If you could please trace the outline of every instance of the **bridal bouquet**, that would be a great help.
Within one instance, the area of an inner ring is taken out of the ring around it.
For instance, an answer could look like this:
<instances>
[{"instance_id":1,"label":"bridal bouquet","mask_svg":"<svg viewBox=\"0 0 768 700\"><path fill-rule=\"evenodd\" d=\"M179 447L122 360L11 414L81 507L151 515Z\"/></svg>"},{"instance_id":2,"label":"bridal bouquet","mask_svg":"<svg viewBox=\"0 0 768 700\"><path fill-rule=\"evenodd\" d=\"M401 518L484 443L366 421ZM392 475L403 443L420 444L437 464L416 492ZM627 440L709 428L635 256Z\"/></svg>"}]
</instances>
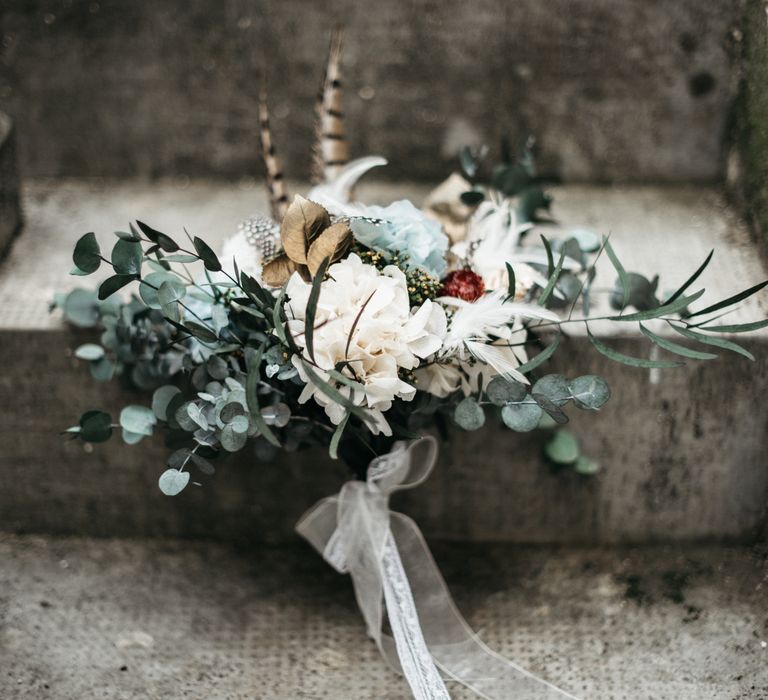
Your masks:
<instances>
[{"instance_id":1,"label":"bridal bouquet","mask_svg":"<svg viewBox=\"0 0 768 700\"><path fill-rule=\"evenodd\" d=\"M251 445L257 458L272 459L277 451L319 446L348 463L357 477L337 497L310 512L298 528L336 568L352 573L368 628L391 662L405 673L416 697L446 697L441 675L459 679L489 697L508 697L531 684L531 697L568 696L483 648L455 611L417 531L386 508L387 494L425 478L434 460L434 441L406 443L436 429L477 430L496 415L508 429L521 432L566 424L569 408L597 411L610 399L610 389L600 376L565 376L543 372L546 361L564 347L565 326L581 324L596 352L610 360L641 368L674 368L686 359L707 361L723 351L752 356L727 336L768 326L766 319L739 325L717 324L717 318L768 282L721 300L705 301L697 282L712 254L674 292L660 293L659 282L625 270L609 241L583 229L558 239L532 232L547 217L551 199L535 169L528 143L514 153L505 147L500 164L486 173L484 151L465 149L461 157L463 176L455 172L420 207L405 199L377 207L354 200L354 184L369 169L386 163L377 156L348 162L341 102L339 41L334 41L318 108L318 145L315 152L316 187L289 199L270 134L266 101L262 99L260 130L273 216L248 219L218 254L196 233L162 232L140 220L119 231L110 252L103 251L93 233L84 234L74 246L72 275L90 275L105 265L113 269L95 293L80 288L55 300L67 319L77 326L102 328L100 340L76 349L96 380L120 379L146 392L147 402L125 406L117 417L92 409L67 431L85 442L104 442L119 430L125 443L133 445L162 429L170 453L159 479L160 490L172 497L189 485L192 470L212 474L217 458ZM628 356L613 349L591 331L596 320L638 329L663 355ZM588 474L597 468L567 431L555 431L546 449L550 459ZM592 284L598 262L610 263L618 275L609 312L592 315ZM381 632L382 596L395 642ZM400 556L405 542L418 544L408 557Z\"/></svg>"}]
</instances>

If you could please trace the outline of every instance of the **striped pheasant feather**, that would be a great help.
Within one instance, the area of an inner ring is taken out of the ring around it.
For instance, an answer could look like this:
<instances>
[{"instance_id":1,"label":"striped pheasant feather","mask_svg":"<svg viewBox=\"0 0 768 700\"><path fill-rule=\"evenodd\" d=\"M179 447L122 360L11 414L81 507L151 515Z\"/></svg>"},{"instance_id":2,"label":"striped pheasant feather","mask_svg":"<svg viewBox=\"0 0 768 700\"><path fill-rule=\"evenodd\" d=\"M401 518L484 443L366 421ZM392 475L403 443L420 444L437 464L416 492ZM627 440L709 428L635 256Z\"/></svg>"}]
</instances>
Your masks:
<instances>
[{"instance_id":1,"label":"striped pheasant feather","mask_svg":"<svg viewBox=\"0 0 768 700\"><path fill-rule=\"evenodd\" d=\"M344 125L342 76L340 64L343 34L342 29L337 27L332 36L328 61L324 79L316 103L316 139L313 154L312 179L315 184L333 180L349 161L349 154Z\"/></svg>"},{"instance_id":2,"label":"striped pheasant feather","mask_svg":"<svg viewBox=\"0 0 768 700\"><path fill-rule=\"evenodd\" d=\"M272 216L275 221L281 222L288 205L288 197L281 165L279 158L277 157L270 130L268 105L265 90L260 94L259 111L261 153L265 168L267 185Z\"/></svg>"}]
</instances>

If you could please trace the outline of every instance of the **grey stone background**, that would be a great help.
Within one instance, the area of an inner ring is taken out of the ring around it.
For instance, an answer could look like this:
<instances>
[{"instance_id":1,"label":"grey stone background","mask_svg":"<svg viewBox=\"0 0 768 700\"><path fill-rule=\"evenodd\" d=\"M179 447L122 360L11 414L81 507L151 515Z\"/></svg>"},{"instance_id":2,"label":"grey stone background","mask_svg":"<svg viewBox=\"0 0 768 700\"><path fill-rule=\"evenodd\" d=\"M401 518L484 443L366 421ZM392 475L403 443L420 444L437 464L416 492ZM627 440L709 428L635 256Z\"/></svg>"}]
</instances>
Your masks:
<instances>
[{"instance_id":1,"label":"grey stone background","mask_svg":"<svg viewBox=\"0 0 768 700\"><path fill-rule=\"evenodd\" d=\"M475 0L307 1L295 0L5 0L0 5L0 107L17 120L22 174L29 176L190 176L252 177L259 174L255 109L262 75L269 79L275 136L290 177L306 177L312 130L312 103L321 77L330 29L341 20L349 27L345 54L348 122L354 154L381 153L392 159L385 177L434 180L443 177L458 144L480 141L496 144L504 132L516 137L527 131L539 137L541 166L572 181L707 182L719 180L724 172L723 141L736 91L742 0Z\"/></svg>"}]
</instances>

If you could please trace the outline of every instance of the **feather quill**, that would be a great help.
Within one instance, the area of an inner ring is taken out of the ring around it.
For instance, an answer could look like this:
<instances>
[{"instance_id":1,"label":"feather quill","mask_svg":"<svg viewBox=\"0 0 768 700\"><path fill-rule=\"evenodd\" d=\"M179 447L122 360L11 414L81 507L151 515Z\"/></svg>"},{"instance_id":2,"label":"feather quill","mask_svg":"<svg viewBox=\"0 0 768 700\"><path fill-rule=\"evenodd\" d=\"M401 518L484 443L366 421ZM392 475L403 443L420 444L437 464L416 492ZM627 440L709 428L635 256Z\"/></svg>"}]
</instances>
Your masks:
<instances>
[{"instance_id":1,"label":"feather quill","mask_svg":"<svg viewBox=\"0 0 768 700\"><path fill-rule=\"evenodd\" d=\"M341 28L337 26L332 35L327 66L316 104L316 138L313 154L312 179L315 184L333 180L348 163L349 155L344 123L342 74L341 73L341 57L343 33Z\"/></svg>"},{"instance_id":2,"label":"feather quill","mask_svg":"<svg viewBox=\"0 0 768 700\"><path fill-rule=\"evenodd\" d=\"M269 121L269 113L266 92L262 90L259 103L259 115L261 154L264 165L272 218L277 222L281 222L288 206L288 196L280 161L277 155L272 139Z\"/></svg>"}]
</instances>

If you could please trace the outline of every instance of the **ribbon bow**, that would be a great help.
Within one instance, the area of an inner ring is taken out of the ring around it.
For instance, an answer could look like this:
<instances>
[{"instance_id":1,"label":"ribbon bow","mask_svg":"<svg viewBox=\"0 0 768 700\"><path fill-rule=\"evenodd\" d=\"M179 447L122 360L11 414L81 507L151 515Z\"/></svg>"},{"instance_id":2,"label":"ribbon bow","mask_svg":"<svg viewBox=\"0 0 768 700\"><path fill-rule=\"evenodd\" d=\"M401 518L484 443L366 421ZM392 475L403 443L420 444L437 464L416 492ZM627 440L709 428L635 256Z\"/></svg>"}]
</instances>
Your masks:
<instances>
[{"instance_id":1,"label":"ribbon bow","mask_svg":"<svg viewBox=\"0 0 768 700\"><path fill-rule=\"evenodd\" d=\"M541 679L494 652L480 641L456 608L418 526L407 516L389 510L389 495L397 491L418 486L429 476L437 459L437 444L434 438L426 437L409 443L398 442L390 453L376 458L369 465L366 481L350 481L344 484L338 495L321 500L300 519L296 529L337 571L351 575L358 604L365 620L368 633L376 642L386 660L404 675L416 700L450 700L443 678L460 682L487 700L560 700L575 697ZM392 635L382 632L385 609Z\"/></svg>"}]
</instances>

